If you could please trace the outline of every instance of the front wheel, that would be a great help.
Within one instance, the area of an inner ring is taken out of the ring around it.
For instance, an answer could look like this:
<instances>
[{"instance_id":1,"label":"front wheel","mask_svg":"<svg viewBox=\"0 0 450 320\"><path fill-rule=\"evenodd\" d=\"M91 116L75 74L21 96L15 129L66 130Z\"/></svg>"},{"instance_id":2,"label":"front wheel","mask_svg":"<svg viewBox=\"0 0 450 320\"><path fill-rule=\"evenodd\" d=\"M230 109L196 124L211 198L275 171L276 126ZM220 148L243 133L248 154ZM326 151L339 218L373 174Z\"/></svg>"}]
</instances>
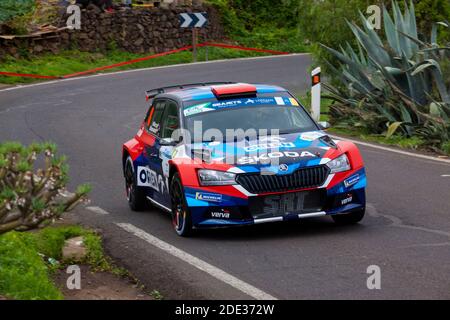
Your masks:
<instances>
[{"instance_id":1,"label":"front wheel","mask_svg":"<svg viewBox=\"0 0 450 320\"><path fill-rule=\"evenodd\" d=\"M171 181L171 186L170 191L172 206L172 222L175 232L180 236L186 237L192 234L192 221L191 216L186 203L184 192L179 174L176 172Z\"/></svg>"},{"instance_id":2,"label":"front wheel","mask_svg":"<svg viewBox=\"0 0 450 320\"><path fill-rule=\"evenodd\" d=\"M128 156L125 163L124 172L126 189L126 193L129 206L133 211L143 211L146 207L146 197L145 193L143 189L138 187L136 181L137 177L134 171L134 167L133 162L130 156Z\"/></svg>"},{"instance_id":3,"label":"front wheel","mask_svg":"<svg viewBox=\"0 0 450 320\"><path fill-rule=\"evenodd\" d=\"M362 208L362 209L345 214L342 214L332 215L332 217L335 223L344 225L348 225L355 224L359 222L364 218L365 212L365 208Z\"/></svg>"}]
</instances>

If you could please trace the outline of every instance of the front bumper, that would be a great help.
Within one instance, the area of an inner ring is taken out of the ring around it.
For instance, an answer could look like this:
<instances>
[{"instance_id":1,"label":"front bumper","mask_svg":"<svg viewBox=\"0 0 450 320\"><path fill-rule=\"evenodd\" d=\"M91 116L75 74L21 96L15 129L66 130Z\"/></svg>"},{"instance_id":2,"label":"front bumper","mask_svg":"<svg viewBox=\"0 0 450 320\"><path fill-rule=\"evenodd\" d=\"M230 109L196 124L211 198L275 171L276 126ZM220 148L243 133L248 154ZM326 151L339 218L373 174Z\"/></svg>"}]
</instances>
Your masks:
<instances>
[{"instance_id":1,"label":"front bumper","mask_svg":"<svg viewBox=\"0 0 450 320\"><path fill-rule=\"evenodd\" d=\"M363 209L366 203L365 193L366 181L365 171L362 169L330 188L321 188L306 190L298 190L288 193L284 193L244 196L236 191L236 195L223 193L221 187L210 188L206 189L185 187L186 200L192 217L193 226L197 228L212 228L232 226L241 226L273 222L297 220L328 215L342 214ZM285 195L293 193L303 193L308 194L302 198L304 203L301 210L276 210L269 213L262 211L261 204L265 197Z\"/></svg>"}]
</instances>

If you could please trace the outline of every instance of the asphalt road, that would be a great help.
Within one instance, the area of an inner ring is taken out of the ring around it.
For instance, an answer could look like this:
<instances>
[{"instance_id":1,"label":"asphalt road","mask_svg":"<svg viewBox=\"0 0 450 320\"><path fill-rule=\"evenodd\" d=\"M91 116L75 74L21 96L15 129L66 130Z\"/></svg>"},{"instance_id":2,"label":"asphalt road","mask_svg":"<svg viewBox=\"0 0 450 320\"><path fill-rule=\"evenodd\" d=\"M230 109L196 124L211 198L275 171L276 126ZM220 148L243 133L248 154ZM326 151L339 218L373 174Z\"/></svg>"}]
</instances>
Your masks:
<instances>
[{"instance_id":1,"label":"asphalt road","mask_svg":"<svg viewBox=\"0 0 450 320\"><path fill-rule=\"evenodd\" d=\"M154 87L178 83L222 80L279 84L295 92L305 92L309 83L308 68L310 61L308 56L297 55L250 60L233 61L165 68L78 79L5 91L0 91L0 140L16 140L26 143L38 140L52 140L58 144L61 152L69 156L72 177L71 186L88 181L93 185L92 204L106 210L110 214L104 215L80 209L77 219L84 223L103 230L108 252L126 266L150 288L158 289L168 298L211 298L236 299L249 298L245 294L149 244L118 227L115 223L129 223L162 240L242 280L279 299L410 299L414 298L437 299L450 299L450 176L450 164L400 154L365 146L360 147L367 167L368 181L368 216L359 226L343 227L334 225L328 217L293 223L268 224L247 228L202 231L190 239L180 238L172 231L169 216L158 210L136 213L129 210L125 199L120 157L122 143L134 135L146 111L143 91ZM381 290L369 290L366 285L367 269L371 264L381 267Z\"/></svg>"}]
</instances>

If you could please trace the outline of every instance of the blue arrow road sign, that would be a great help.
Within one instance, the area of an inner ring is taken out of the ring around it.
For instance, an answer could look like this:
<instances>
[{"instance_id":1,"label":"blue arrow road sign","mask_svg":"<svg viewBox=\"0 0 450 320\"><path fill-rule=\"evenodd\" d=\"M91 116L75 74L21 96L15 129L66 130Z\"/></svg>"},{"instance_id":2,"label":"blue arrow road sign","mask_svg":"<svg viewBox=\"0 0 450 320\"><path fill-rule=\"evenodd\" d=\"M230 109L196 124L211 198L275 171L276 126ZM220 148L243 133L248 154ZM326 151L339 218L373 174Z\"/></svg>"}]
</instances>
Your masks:
<instances>
[{"instance_id":1,"label":"blue arrow road sign","mask_svg":"<svg viewBox=\"0 0 450 320\"><path fill-rule=\"evenodd\" d=\"M207 13L205 12L200 12L198 13L181 13L179 17L180 21L180 27L183 28L200 28L204 27L207 23Z\"/></svg>"}]
</instances>

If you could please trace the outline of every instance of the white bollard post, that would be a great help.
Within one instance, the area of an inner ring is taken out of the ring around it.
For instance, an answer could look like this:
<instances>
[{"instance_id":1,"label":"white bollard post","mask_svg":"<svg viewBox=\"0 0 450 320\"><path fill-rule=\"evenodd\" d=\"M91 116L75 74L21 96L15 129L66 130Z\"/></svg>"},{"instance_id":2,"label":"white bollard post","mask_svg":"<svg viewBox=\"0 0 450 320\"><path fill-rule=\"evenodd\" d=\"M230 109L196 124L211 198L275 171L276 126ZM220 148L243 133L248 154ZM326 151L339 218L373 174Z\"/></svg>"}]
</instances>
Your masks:
<instances>
[{"instance_id":1,"label":"white bollard post","mask_svg":"<svg viewBox=\"0 0 450 320\"><path fill-rule=\"evenodd\" d=\"M311 72L312 78L311 100L311 114L312 116L315 121L319 121L320 119L321 96L321 79L320 81L321 73L321 68L319 67L315 69Z\"/></svg>"}]
</instances>

